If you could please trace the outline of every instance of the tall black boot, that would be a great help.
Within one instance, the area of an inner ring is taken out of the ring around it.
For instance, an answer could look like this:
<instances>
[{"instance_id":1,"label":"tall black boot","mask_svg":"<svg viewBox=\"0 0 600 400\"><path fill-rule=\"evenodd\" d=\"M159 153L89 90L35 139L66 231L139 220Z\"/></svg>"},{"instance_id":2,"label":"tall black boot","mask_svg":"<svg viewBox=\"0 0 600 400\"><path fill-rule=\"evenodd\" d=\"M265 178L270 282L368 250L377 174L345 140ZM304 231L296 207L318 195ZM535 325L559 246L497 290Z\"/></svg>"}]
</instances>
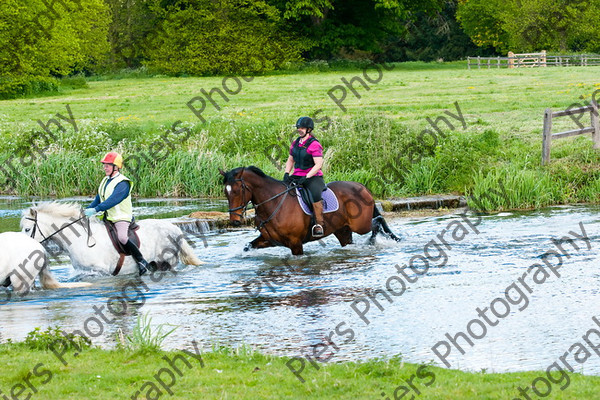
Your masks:
<instances>
[{"instance_id":1,"label":"tall black boot","mask_svg":"<svg viewBox=\"0 0 600 400\"><path fill-rule=\"evenodd\" d=\"M143 275L147 272L147 268L148 264L142 255L138 247L129 239L128 242L122 246L130 253L137 263L139 271L139 276Z\"/></svg>"}]
</instances>

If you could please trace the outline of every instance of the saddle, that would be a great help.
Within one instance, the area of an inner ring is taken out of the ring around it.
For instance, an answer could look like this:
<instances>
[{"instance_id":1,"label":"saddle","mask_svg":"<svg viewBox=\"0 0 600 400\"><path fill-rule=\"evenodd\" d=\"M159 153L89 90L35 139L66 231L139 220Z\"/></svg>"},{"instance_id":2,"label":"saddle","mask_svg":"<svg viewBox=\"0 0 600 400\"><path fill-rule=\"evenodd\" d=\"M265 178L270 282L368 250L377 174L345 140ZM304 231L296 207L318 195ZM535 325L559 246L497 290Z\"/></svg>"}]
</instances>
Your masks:
<instances>
[{"instance_id":1,"label":"saddle","mask_svg":"<svg viewBox=\"0 0 600 400\"><path fill-rule=\"evenodd\" d=\"M339 203L337 198L334 192L330 188L326 187L322 194L323 208L323 213L328 213L337 211L339 208ZM313 209L312 205L313 201L312 196L309 191L302 188L296 188L296 192L299 204L305 214L309 215L313 215Z\"/></svg>"},{"instance_id":2,"label":"saddle","mask_svg":"<svg viewBox=\"0 0 600 400\"><path fill-rule=\"evenodd\" d=\"M117 275L120 271L122 267L125 257L131 255L131 253L125 249L118 239L118 235L113 223L105 219L103 221L107 230L108 235L114 247L119 254L120 257L115 270L113 271L113 275ZM128 234L128 238L139 248L141 243L137 233L140 227L134 220L129 226Z\"/></svg>"}]
</instances>

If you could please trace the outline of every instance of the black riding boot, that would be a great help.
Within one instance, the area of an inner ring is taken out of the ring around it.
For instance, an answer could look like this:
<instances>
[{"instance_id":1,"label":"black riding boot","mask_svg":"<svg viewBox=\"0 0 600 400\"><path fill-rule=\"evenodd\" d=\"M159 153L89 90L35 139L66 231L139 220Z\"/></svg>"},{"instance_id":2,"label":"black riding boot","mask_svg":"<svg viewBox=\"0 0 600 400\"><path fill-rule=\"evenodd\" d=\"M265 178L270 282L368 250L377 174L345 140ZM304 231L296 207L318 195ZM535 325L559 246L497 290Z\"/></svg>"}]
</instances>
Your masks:
<instances>
[{"instance_id":1,"label":"black riding boot","mask_svg":"<svg viewBox=\"0 0 600 400\"><path fill-rule=\"evenodd\" d=\"M125 244L123 246L133 257L137 263L139 271L139 276L143 275L147 272L147 268L148 264L142 255L138 247L131 240L127 240L129 241Z\"/></svg>"}]
</instances>

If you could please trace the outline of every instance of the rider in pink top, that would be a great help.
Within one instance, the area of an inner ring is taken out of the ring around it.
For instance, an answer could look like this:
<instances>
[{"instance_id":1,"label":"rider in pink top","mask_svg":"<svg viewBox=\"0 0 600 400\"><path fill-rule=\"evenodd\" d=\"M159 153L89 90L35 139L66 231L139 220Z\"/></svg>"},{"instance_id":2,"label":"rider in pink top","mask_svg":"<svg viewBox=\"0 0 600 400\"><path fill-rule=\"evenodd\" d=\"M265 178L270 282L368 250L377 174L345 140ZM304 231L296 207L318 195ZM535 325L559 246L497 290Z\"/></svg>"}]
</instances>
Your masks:
<instances>
[{"instance_id":1,"label":"rider in pink top","mask_svg":"<svg viewBox=\"0 0 600 400\"><path fill-rule=\"evenodd\" d=\"M315 138L306 148L306 153L314 158L315 157L323 157L323 148L321 144ZM305 176L309 173L312 168L301 169L295 167L292 176ZM313 136L308 133L305 141L300 140L299 144L301 145L305 143L309 139ZM323 176L323 172L319 169L313 176ZM290 157L294 149L294 141L290 146Z\"/></svg>"},{"instance_id":2,"label":"rider in pink top","mask_svg":"<svg viewBox=\"0 0 600 400\"><path fill-rule=\"evenodd\" d=\"M323 150L322 146L315 137L310 134L314 128L314 123L312 119L308 117L302 117L296 122L296 127L298 131L299 137L293 141L290 147L290 154L286 163L284 179L285 184L289 184L293 181L298 185L303 187L310 193L313 203L313 208L316 222L312 229L312 237L320 237L324 236L324 224L323 213L322 192L326 189L321 169L323 165ZM289 175L293 168L292 176Z\"/></svg>"}]
</instances>

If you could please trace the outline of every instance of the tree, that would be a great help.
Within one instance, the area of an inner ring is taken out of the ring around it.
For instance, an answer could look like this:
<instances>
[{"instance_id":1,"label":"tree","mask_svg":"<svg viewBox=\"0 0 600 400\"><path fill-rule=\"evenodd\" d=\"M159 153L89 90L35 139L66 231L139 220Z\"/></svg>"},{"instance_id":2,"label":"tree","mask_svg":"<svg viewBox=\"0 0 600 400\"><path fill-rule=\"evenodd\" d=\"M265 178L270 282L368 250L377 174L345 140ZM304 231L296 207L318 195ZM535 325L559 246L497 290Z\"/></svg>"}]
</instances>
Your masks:
<instances>
[{"instance_id":1,"label":"tree","mask_svg":"<svg viewBox=\"0 0 600 400\"><path fill-rule=\"evenodd\" d=\"M372 59L383 53L386 43L392 37L401 36L406 33L405 22L410 16L419 11L430 13L441 9L444 0L423 0L419 1L397 0L273 0L269 2L282 10L290 28L311 41L312 47L306 55L310 58L330 58L342 55L350 55L354 52L367 52Z\"/></svg>"},{"instance_id":2,"label":"tree","mask_svg":"<svg viewBox=\"0 0 600 400\"><path fill-rule=\"evenodd\" d=\"M109 7L112 21L110 25L109 34L109 39L111 47L111 55L110 60L113 67L118 68L124 67L135 68L140 67L144 61L148 58L150 47L156 38L163 33L158 29L163 18L155 13L152 9L157 10L157 7L151 2L139 0L104 0Z\"/></svg>"},{"instance_id":3,"label":"tree","mask_svg":"<svg viewBox=\"0 0 600 400\"><path fill-rule=\"evenodd\" d=\"M416 13L406 24L406 35L395 37L386 45L385 57L386 61L432 61L440 59L447 61L458 60L470 55L495 55L493 49L483 49L476 46L461 28L456 19L457 2L453 0L445 3L441 11L430 14L422 12Z\"/></svg>"},{"instance_id":4,"label":"tree","mask_svg":"<svg viewBox=\"0 0 600 400\"><path fill-rule=\"evenodd\" d=\"M492 47L505 54L509 49L509 35L505 28L502 16L503 5L508 8L508 3L501 0L459 0L457 12L457 19L460 23L464 31L478 47Z\"/></svg>"},{"instance_id":5,"label":"tree","mask_svg":"<svg viewBox=\"0 0 600 400\"><path fill-rule=\"evenodd\" d=\"M204 0L179 0L165 6L158 0L152 10L164 18L160 26L161 35L157 36L149 48L147 66L172 74L230 74L248 72L262 72L275 69L287 62L298 60L303 44L291 35L284 33L279 11L263 1L239 0L217 0L208 2Z\"/></svg>"},{"instance_id":6,"label":"tree","mask_svg":"<svg viewBox=\"0 0 600 400\"><path fill-rule=\"evenodd\" d=\"M542 50L567 51L593 50L598 48L596 37L600 22L596 17L600 12L600 0L581 1L561 0L460 0L457 17L466 33L470 36L474 43L480 46L492 46L503 52L510 50L517 52L525 52Z\"/></svg>"},{"instance_id":7,"label":"tree","mask_svg":"<svg viewBox=\"0 0 600 400\"><path fill-rule=\"evenodd\" d=\"M66 75L75 71L92 70L105 57L108 50L106 38L109 20L106 6L102 0L66 0L56 1L30 0L23 2L16 0L3 0L0 4L0 72L1 76L33 76Z\"/></svg>"}]
</instances>

